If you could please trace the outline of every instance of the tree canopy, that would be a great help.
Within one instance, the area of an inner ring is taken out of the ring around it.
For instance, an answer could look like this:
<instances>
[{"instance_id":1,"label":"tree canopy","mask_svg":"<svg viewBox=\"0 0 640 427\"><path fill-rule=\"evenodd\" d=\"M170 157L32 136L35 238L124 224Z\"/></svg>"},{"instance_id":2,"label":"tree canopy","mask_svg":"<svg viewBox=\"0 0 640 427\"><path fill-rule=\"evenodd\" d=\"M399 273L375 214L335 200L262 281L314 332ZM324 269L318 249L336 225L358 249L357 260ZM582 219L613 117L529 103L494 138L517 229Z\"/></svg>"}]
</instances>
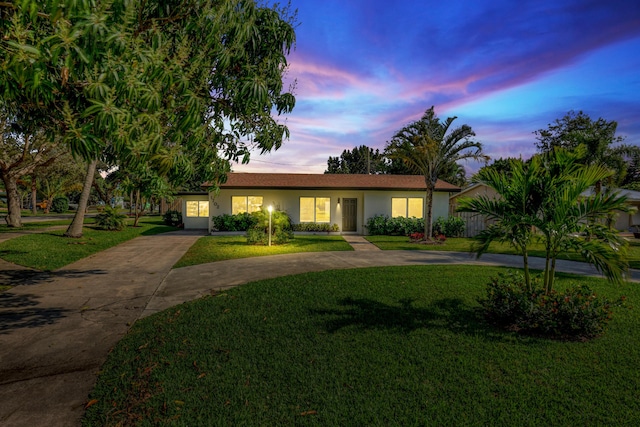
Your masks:
<instances>
[{"instance_id":1,"label":"tree canopy","mask_svg":"<svg viewBox=\"0 0 640 427\"><path fill-rule=\"evenodd\" d=\"M2 94L2 112L19 122L31 120L51 134L58 134L73 152L91 162L106 155L129 164L144 164L174 182L186 181L197 172L204 181L221 182L231 160L248 161L252 148L264 152L279 148L289 129L274 118L274 114L290 113L295 103L295 96L283 89L283 78L287 65L286 57L296 38L289 11L260 7L253 1L227 0L216 1L138 0L93 1L87 0L23 1L16 3L0 3L3 35L0 52L0 90Z\"/></svg>"}]
</instances>

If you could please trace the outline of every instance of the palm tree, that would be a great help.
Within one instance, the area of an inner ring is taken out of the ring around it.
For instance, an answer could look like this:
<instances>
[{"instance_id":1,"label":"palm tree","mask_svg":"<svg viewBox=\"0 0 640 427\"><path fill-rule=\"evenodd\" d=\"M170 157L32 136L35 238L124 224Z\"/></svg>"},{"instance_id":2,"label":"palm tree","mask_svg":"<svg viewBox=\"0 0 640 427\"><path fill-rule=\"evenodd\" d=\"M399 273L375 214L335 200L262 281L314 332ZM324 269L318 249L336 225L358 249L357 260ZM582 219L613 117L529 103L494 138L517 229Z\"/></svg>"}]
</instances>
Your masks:
<instances>
[{"instance_id":1,"label":"palm tree","mask_svg":"<svg viewBox=\"0 0 640 427\"><path fill-rule=\"evenodd\" d=\"M482 143L471 140L475 135L471 127L466 124L451 130L452 124L457 117L451 117L442 122L437 118L433 106L427 109L421 118L398 131L384 149L390 158L400 160L412 170L424 176L426 186L425 209L425 223L424 227L425 239L431 239L432 233L432 216L433 192L438 178L446 172L450 172L453 164L464 159L474 159L487 158L482 152Z\"/></svg>"},{"instance_id":2,"label":"palm tree","mask_svg":"<svg viewBox=\"0 0 640 427\"><path fill-rule=\"evenodd\" d=\"M492 241L511 244L523 257L523 264L525 283L528 289L532 290L528 256L528 247L532 240L534 233L531 225L535 220L541 205L541 198L536 189L536 185L539 180L541 171L540 162L541 157L534 157L529 164L515 160L508 160L510 173L505 175L500 169L487 167L482 169L473 177L473 182L483 184L496 190L500 197L496 198L481 195L475 198L462 198L457 211L464 212L473 212L483 215L489 220L495 221L491 225L477 235L473 249L479 256L487 251Z\"/></svg>"},{"instance_id":3,"label":"palm tree","mask_svg":"<svg viewBox=\"0 0 640 427\"><path fill-rule=\"evenodd\" d=\"M586 190L609 176L612 172L603 166L580 164L583 153L557 148L544 155L534 156L528 164L513 162L513 172L511 176L499 175L496 171L489 169L479 174L475 180L495 189L500 196L496 201L483 197L460 200L459 211L474 212L496 220L495 224L477 236L478 242L473 248L479 256L486 251L492 241L508 242L523 254L526 283L531 291L531 282L528 270L527 248L534 237L540 238L545 248L544 292L549 293L553 288L557 256L563 252L575 251L614 282L621 282L623 271L627 268L626 253L626 243L617 233L598 220L605 218L615 210L628 211L626 197L615 194L596 194L590 198L582 195Z\"/></svg>"}]
</instances>

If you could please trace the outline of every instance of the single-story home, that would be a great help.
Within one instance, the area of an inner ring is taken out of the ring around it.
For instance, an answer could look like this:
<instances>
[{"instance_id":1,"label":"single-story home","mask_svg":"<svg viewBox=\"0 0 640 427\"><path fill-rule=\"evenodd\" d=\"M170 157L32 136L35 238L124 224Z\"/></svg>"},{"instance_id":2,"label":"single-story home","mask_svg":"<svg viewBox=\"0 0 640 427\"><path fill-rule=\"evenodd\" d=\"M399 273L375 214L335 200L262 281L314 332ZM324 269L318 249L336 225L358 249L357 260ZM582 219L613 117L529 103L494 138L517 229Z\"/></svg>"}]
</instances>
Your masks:
<instances>
[{"instance_id":1,"label":"single-story home","mask_svg":"<svg viewBox=\"0 0 640 427\"><path fill-rule=\"evenodd\" d=\"M378 215L413 217L424 217L426 184L423 176L407 175L315 174L267 173L230 173L218 192L181 193L184 228L212 230L212 216L256 211L263 206L287 212L294 223L323 223L336 224L341 232L366 234L365 224L368 218ZM449 196L461 190L457 186L438 180L434 191L432 217L434 221L439 217L448 217Z\"/></svg>"}]
</instances>

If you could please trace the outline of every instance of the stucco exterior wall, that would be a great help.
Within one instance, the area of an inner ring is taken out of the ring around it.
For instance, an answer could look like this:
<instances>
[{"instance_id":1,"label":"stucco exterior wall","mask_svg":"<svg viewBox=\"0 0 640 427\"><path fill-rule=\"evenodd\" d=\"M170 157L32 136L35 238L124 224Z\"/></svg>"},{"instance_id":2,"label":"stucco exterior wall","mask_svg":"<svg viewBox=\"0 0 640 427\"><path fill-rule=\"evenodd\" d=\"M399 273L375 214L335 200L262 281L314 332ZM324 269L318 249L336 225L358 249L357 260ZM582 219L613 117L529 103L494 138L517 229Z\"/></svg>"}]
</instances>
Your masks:
<instances>
[{"instance_id":1,"label":"stucco exterior wall","mask_svg":"<svg viewBox=\"0 0 640 427\"><path fill-rule=\"evenodd\" d=\"M424 199L425 195L424 191L371 191L349 190L278 190L222 189L216 194L210 194L210 217L232 213L232 196L262 196L264 206L273 205L274 209L287 212L291 218L293 223L300 223L300 197L330 197L330 224L337 224L341 232L343 223L342 212L342 206L338 203L338 199L353 198L357 199L357 234L366 234L365 224L367 219L377 214L391 216L391 197L418 197ZM433 221L442 216L447 218L449 193L445 192L434 192Z\"/></svg>"},{"instance_id":2,"label":"stucco exterior wall","mask_svg":"<svg viewBox=\"0 0 640 427\"><path fill-rule=\"evenodd\" d=\"M186 201L208 201L208 194L196 195L185 195L181 196L182 200L182 207L183 221L185 229L210 229L211 208L211 204L209 204L209 214L205 217L188 217L187 214Z\"/></svg>"}]
</instances>

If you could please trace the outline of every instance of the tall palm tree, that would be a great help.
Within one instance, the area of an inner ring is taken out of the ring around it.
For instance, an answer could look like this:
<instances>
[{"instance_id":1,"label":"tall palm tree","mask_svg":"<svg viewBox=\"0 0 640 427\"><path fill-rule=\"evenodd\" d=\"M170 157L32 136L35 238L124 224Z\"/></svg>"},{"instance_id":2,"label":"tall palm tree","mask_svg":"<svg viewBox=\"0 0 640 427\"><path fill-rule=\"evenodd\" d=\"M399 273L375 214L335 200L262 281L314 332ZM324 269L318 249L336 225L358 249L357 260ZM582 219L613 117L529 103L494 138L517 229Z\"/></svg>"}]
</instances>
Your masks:
<instances>
[{"instance_id":1,"label":"tall palm tree","mask_svg":"<svg viewBox=\"0 0 640 427\"><path fill-rule=\"evenodd\" d=\"M427 109L421 118L398 131L387 145L384 150L391 159L397 159L405 163L410 169L424 176L426 186L425 209L425 222L424 227L425 239L431 239L432 233L432 216L433 194L437 180L446 171L450 171L452 164L464 159L474 159L487 158L482 151L482 143L470 139L476 135L467 124L452 129L452 124L457 117L451 117L442 122L436 115L433 106Z\"/></svg>"}]
</instances>

